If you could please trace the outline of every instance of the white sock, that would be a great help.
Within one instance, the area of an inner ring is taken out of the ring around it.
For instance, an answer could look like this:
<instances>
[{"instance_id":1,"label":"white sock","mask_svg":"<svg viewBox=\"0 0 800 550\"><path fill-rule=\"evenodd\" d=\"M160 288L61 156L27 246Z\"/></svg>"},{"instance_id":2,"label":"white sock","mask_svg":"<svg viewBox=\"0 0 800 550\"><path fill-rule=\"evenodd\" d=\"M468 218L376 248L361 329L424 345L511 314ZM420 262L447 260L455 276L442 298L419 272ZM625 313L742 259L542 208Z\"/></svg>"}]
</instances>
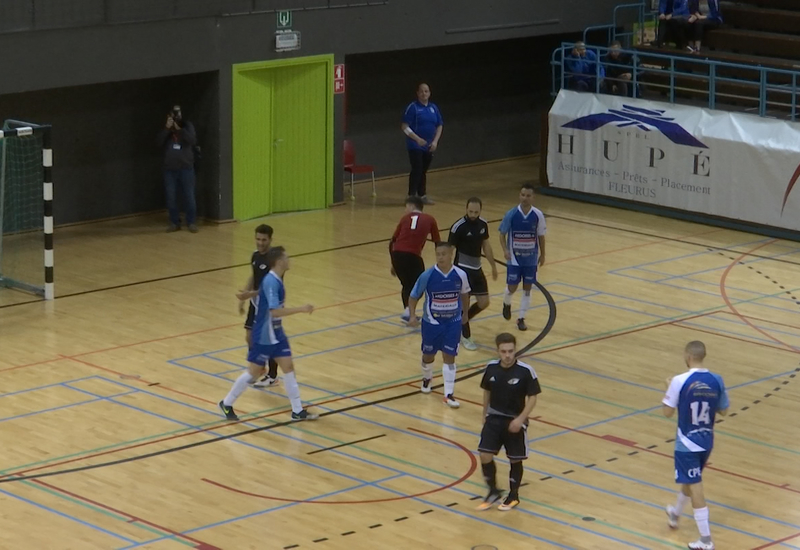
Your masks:
<instances>
[{"instance_id":1,"label":"white sock","mask_svg":"<svg viewBox=\"0 0 800 550\"><path fill-rule=\"evenodd\" d=\"M454 393L455 384L456 378L456 366L453 362L453 364L444 364L442 371L444 383L444 393L446 397Z\"/></svg>"},{"instance_id":2,"label":"white sock","mask_svg":"<svg viewBox=\"0 0 800 550\"><path fill-rule=\"evenodd\" d=\"M530 291L524 291L523 295L521 299L519 314L519 319L524 319L529 308L531 299Z\"/></svg>"},{"instance_id":3,"label":"white sock","mask_svg":"<svg viewBox=\"0 0 800 550\"><path fill-rule=\"evenodd\" d=\"M284 374L284 385L286 393L289 398L293 412L298 413L302 412L303 408L298 384L296 378L295 372L293 371Z\"/></svg>"},{"instance_id":4,"label":"white sock","mask_svg":"<svg viewBox=\"0 0 800 550\"><path fill-rule=\"evenodd\" d=\"M404 316L408 316L410 315L410 311L408 307L406 307L403 314Z\"/></svg>"},{"instance_id":5,"label":"white sock","mask_svg":"<svg viewBox=\"0 0 800 550\"><path fill-rule=\"evenodd\" d=\"M683 494L683 491L678 491L677 499L675 507L675 511L678 516L682 516L686 503L690 501L690 497Z\"/></svg>"},{"instance_id":6,"label":"white sock","mask_svg":"<svg viewBox=\"0 0 800 550\"><path fill-rule=\"evenodd\" d=\"M504 291L503 302L504 305L511 305L511 298L512 294L507 287Z\"/></svg>"},{"instance_id":7,"label":"white sock","mask_svg":"<svg viewBox=\"0 0 800 550\"><path fill-rule=\"evenodd\" d=\"M224 399L223 404L231 407L238 398L247 388L250 382L253 381L253 377L250 375L249 371L245 371L235 380L231 389Z\"/></svg>"},{"instance_id":8,"label":"white sock","mask_svg":"<svg viewBox=\"0 0 800 550\"><path fill-rule=\"evenodd\" d=\"M705 508L694 509L694 518L701 536L710 538L709 516L709 512L708 507L703 507Z\"/></svg>"},{"instance_id":9,"label":"white sock","mask_svg":"<svg viewBox=\"0 0 800 550\"><path fill-rule=\"evenodd\" d=\"M433 373L433 369L432 364L426 363L424 361L421 363L421 367L423 379L432 379Z\"/></svg>"}]
</instances>

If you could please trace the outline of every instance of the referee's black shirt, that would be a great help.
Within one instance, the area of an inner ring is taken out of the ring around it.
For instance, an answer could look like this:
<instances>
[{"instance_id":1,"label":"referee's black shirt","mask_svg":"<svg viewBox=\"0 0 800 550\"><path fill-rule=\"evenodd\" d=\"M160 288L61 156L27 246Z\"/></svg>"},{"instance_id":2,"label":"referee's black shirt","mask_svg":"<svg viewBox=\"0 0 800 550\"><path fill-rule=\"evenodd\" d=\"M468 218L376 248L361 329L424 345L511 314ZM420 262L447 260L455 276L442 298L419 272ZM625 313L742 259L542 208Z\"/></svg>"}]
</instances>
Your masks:
<instances>
[{"instance_id":1,"label":"referee's black shirt","mask_svg":"<svg viewBox=\"0 0 800 550\"><path fill-rule=\"evenodd\" d=\"M267 261L267 253L261 254L257 249L252 255L251 259L253 282L253 289L258 290L262 281L269 271L270 270Z\"/></svg>"},{"instance_id":2,"label":"referee's black shirt","mask_svg":"<svg viewBox=\"0 0 800 550\"><path fill-rule=\"evenodd\" d=\"M481 268L481 260L482 246L484 241L489 238L489 230L487 222L481 217L471 221L466 215L455 222L450 230L448 242L457 249L457 254L455 263L458 267L476 270Z\"/></svg>"},{"instance_id":3,"label":"referee's black shirt","mask_svg":"<svg viewBox=\"0 0 800 550\"><path fill-rule=\"evenodd\" d=\"M540 385L534 369L529 365L517 361L510 368L502 368L499 359L488 363L481 382L481 388L490 391L490 400L487 415L493 415L514 418L520 415L524 410L527 397L541 393Z\"/></svg>"}]
</instances>

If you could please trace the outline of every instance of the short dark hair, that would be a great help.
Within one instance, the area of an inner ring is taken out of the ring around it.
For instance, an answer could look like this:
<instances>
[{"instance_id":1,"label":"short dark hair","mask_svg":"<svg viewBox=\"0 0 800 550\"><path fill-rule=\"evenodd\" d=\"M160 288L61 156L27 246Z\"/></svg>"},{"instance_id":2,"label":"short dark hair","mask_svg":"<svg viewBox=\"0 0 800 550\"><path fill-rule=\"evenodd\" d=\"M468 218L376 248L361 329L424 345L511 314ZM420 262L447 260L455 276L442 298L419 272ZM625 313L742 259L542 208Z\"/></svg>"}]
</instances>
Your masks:
<instances>
[{"instance_id":1,"label":"short dark hair","mask_svg":"<svg viewBox=\"0 0 800 550\"><path fill-rule=\"evenodd\" d=\"M273 268L280 259L284 256L286 252L284 246L277 246L270 249L267 253L267 263L269 268Z\"/></svg>"},{"instance_id":2,"label":"short dark hair","mask_svg":"<svg viewBox=\"0 0 800 550\"><path fill-rule=\"evenodd\" d=\"M610 48L616 47L620 47L621 48L622 46L621 42L618 40L613 40L609 45Z\"/></svg>"},{"instance_id":3,"label":"short dark hair","mask_svg":"<svg viewBox=\"0 0 800 550\"><path fill-rule=\"evenodd\" d=\"M520 189L528 189L532 191L532 193L535 189L533 183L527 182L523 184L522 184Z\"/></svg>"},{"instance_id":4,"label":"short dark hair","mask_svg":"<svg viewBox=\"0 0 800 550\"><path fill-rule=\"evenodd\" d=\"M421 87L421 86L425 85L429 87L430 89L430 87L427 82L423 81L422 81L418 83L416 88L417 92Z\"/></svg>"},{"instance_id":5,"label":"short dark hair","mask_svg":"<svg viewBox=\"0 0 800 550\"><path fill-rule=\"evenodd\" d=\"M479 197L475 196L473 196L468 199L466 203L467 207L470 203L477 203L482 209L482 201Z\"/></svg>"},{"instance_id":6,"label":"short dark hair","mask_svg":"<svg viewBox=\"0 0 800 550\"><path fill-rule=\"evenodd\" d=\"M273 228L270 226L266 224L261 224L256 228L255 233L258 234L268 235L271 239L273 235Z\"/></svg>"},{"instance_id":7,"label":"short dark hair","mask_svg":"<svg viewBox=\"0 0 800 550\"><path fill-rule=\"evenodd\" d=\"M412 204L417 209L421 211L424 209L424 203L420 197L416 196L410 196L405 199L405 204Z\"/></svg>"},{"instance_id":8,"label":"short dark hair","mask_svg":"<svg viewBox=\"0 0 800 550\"><path fill-rule=\"evenodd\" d=\"M498 349L500 345L505 344L511 343L516 347L517 342L516 338L513 334L509 333L501 333L496 336L495 342Z\"/></svg>"},{"instance_id":9,"label":"short dark hair","mask_svg":"<svg viewBox=\"0 0 800 550\"><path fill-rule=\"evenodd\" d=\"M445 247L449 248L453 248L450 242L446 241L440 241L435 243L435 247L436 249Z\"/></svg>"}]
</instances>

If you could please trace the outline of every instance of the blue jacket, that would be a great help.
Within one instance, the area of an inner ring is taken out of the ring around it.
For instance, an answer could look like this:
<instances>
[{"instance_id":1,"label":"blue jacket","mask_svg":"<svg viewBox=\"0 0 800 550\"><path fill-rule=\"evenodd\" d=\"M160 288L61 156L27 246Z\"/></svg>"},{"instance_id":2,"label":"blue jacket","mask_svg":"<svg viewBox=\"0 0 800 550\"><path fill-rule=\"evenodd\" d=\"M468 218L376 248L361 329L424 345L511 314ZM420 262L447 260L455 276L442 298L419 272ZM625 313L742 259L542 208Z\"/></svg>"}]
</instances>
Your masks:
<instances>
[{"instance_id":1,"label":"blue jacket","mask_svg":"<svg viewBox=\"0 0 800 550\"><path fill-rule=\"evenodd\" d=\"M605 70L603 66L599 64L599 74L597 67L598 65L596 53L588 48L584 57L578 57L571 54L565 58L565 62L568 74L567 77L577 81L588 81L598 76L602 79L605 75Z\"/></svg>"},{"instance_id":2,"label":"blue jacket","mask_svg":"<svg viewBox=\"0 0 800 550\"><path fill-rule=\"evenodd\" d=\"M722 23L723 21L721 14L719 0L706 0L710 11L707 15L707 20ZM689 7L692 14L700 13L699 0L690 0Z\"/></svg>"},{"instance_id":3,"label":"blue jacket","mask_svg":"<svg viewBox=\"0 0 800 550\"><path fill-rule=\"evenodd\" d=\"M688 19L691 14L690 11L690 1L692 2L695 0L659 0L659 15L665 15L672 14L672 16L678 18L682 17Z\"/></svg>"}]
</instances>

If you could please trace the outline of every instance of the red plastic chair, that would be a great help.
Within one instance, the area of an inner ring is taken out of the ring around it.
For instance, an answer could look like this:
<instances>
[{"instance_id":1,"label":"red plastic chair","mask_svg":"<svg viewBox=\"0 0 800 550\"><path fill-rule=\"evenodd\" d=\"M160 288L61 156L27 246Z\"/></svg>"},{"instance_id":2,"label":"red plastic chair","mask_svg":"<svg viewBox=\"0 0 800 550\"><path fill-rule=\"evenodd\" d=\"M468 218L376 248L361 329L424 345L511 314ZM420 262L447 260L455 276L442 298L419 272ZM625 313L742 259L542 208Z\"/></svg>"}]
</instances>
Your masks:
<instances>
[{"instance_id":1,"label":"red plastic chair","mask_svg":"<svg viewBox=\"0 0 800 550\"><path fill-rule=\"evenodd\" d=\"M344 142L344 171L350 174L350 182L351 200L355 200L354 189L354 174L370 173L372 180L372 198L377 196L375 183L374 166L370 165L360 165L356 164L356 157L355 150L351 141L346 139Z\"/></svg>"}]
</instances>

